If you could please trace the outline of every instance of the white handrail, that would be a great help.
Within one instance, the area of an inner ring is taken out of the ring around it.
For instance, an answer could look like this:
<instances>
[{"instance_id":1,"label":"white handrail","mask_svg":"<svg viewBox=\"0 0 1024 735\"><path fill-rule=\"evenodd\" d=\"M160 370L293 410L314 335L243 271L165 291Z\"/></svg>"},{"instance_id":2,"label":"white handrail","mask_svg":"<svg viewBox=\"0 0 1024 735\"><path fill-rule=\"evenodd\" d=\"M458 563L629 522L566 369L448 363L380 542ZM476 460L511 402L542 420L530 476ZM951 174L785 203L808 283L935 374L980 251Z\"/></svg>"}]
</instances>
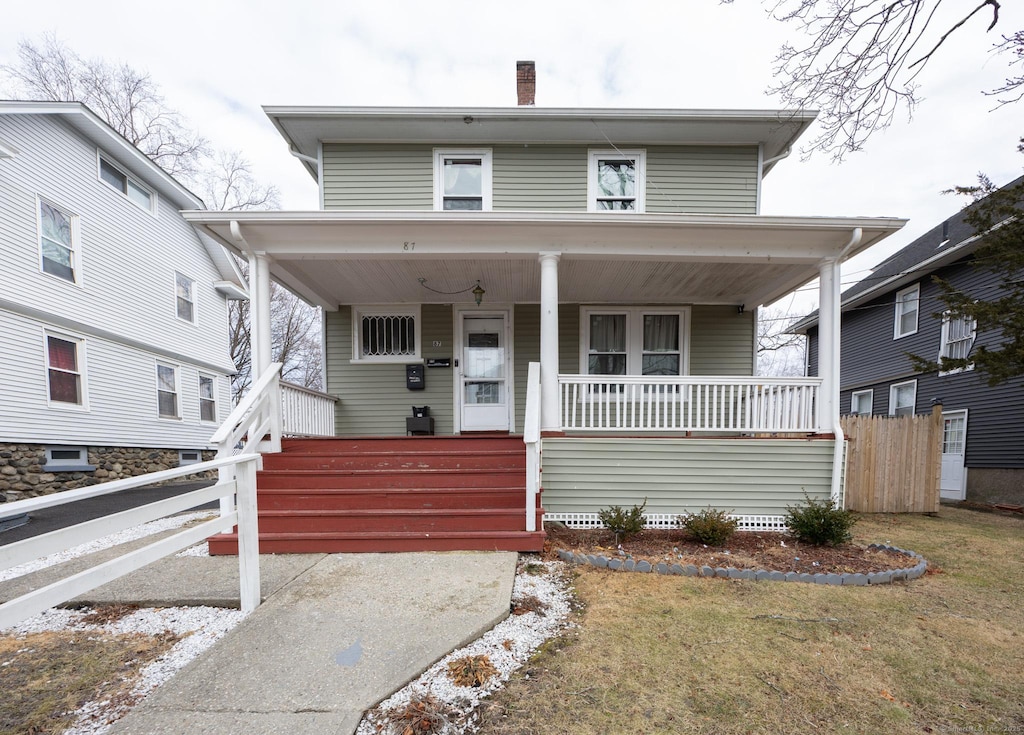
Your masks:
<instances>
[{"instance_id":1,"label":"white handrail","mask_svg":"<svg viewBox=\"0 0 1024 735\"><path fill-rule=\"evenodd\" d=\"M282 363L273 363L259 378L242 398L211 438L211 443L219 444L225 440L229 434L252 409L257 402L261 400L271 384L278 382Z\"/></svg>"},{"instance_id":2,"label":"white handrail","mask_svg":"<svg viewBox=\"0 0 1024 735\"><path fill-rule=\"evenodd\" d=\"M524 440L527 456L526 481L526 531L531 532L536 531L536 504L540 486L540 445L541 397L540 364L532 361L528 366L526 408L524 426Z\"/></svg>"}]
</instances>

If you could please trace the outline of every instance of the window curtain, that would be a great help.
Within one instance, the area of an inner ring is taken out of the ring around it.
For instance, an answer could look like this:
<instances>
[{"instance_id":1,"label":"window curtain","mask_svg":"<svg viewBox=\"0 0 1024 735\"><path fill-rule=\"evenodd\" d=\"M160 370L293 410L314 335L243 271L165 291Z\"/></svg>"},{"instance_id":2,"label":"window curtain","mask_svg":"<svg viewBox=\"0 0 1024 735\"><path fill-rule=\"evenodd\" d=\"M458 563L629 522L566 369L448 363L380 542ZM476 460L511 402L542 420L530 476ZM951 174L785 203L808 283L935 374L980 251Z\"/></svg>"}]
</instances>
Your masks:
<instances>
[{"instance_id":1,"label":"window curtain","mask_svg":"<svg viewBox=\"0 0 1024 735\"><path fill-rule=\"evenodd\" d=\"M679 352L679 315L644 315L644 342L643 351L648 352Z\"/></svg>"}]
</instances>

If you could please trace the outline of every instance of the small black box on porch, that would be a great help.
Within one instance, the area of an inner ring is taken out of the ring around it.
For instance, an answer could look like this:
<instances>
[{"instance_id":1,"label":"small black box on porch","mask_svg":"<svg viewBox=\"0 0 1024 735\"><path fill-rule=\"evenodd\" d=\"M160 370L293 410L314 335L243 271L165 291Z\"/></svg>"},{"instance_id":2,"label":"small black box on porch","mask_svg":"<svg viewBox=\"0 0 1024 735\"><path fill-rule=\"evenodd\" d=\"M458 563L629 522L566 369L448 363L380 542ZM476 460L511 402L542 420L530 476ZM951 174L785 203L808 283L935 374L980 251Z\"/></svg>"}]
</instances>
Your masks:
<instances>
[{"instance_id":1,"label":"small black box on porch","mask_svg":"<svg viewBox=\"0 0 1024 735\"><path fill-rule=\"evenodd\" d=\"M434 419L429 416L429 406L412 406L413 416L406 418L406 427L408 435L434 435Z\"/></svg>"},{"instance_id":2,"label":"small black box on porch","mask_svg":"<svg viewBox=\"0 0 1024 735\"><path fill-rule=\"evenodd\" d=\"M412 406L412 413L413 417L419 418L428 417L430 414L430 406L424 406L420 407L416 406Z\"/></svg>"},{"instance_id":3,"label":"small black box on porch","mask_svg":"<svg viewBox=\"0 0 1024 735\"><path fill-rule=\"evenodd\" d=\"M423 390L425 387L425 372L423 364L411 364L406 366L406 371L407 389L412 390Z\"/></svg>"}]
</instances>

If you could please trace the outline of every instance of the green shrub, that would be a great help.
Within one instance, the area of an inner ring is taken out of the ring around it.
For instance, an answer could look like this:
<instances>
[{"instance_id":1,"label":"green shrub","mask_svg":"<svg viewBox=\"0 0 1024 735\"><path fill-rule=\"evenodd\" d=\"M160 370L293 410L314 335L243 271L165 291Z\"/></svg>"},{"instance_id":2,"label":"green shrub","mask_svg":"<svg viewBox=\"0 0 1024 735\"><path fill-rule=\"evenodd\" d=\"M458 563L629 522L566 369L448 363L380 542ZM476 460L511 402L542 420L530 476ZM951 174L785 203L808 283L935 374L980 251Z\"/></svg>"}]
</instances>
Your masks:
<instances>
[{"instance_id":1,"label":"green shrub","mask_svg":"<svg viewBox=\"0 0 1024 735\"><path fill-rule=\"evenodd\" d=\"M626 510L619 506L613 506L598 511L598 516L603 525L615 534L616 545L629 536L637 533L643 529L645 521L643 515L643 511L646 506L646 497L642 504Z\"/></svg>"},{"instance_id":2,"label":"green shrub","mask_svg":"<svg viewBox=\"0 0 1024 735\"><path fill-rule=\"evenodd\" d=\"M799 541L820 546L836 546L850 541L852 537L850 530L857 520L850 511L836 507L834 500L823 501L807 497L801 506L787 508L786 523L790 531Z\"/></svg>"},{"instance_id":3,"label":"green shrub","mask_svg":"<svg viewBox=\"0 0 1024 735\"><path fill-rule=\"evenodd\" d=\"M738 519L730 518L727 511L711 509L710 507L697 513L686 513L676 517L677 525L684 529L699 542L711 546L722 546L731 537L738 527Z\"/></svg>"}]
</instances>

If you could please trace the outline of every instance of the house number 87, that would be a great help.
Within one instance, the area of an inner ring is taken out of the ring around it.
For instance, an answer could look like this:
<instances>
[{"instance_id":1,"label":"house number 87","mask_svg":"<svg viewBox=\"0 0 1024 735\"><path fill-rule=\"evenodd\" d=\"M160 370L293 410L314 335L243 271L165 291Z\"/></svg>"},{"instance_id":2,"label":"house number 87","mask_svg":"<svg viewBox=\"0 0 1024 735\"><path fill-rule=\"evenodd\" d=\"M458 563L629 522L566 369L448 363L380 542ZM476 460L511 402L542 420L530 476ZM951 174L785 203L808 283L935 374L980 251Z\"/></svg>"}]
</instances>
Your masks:
<instances>
[{"instance_id":1,"label":"house number 87","mask_svg":"<svg viewBox=\"0 0 1024 735\"><path fill-rule=\"evenodd\" d=\"M403 250L407 251L411 251L415 249L416 242L407 241L403 243Z\"/></svg>"}]
</instances>

